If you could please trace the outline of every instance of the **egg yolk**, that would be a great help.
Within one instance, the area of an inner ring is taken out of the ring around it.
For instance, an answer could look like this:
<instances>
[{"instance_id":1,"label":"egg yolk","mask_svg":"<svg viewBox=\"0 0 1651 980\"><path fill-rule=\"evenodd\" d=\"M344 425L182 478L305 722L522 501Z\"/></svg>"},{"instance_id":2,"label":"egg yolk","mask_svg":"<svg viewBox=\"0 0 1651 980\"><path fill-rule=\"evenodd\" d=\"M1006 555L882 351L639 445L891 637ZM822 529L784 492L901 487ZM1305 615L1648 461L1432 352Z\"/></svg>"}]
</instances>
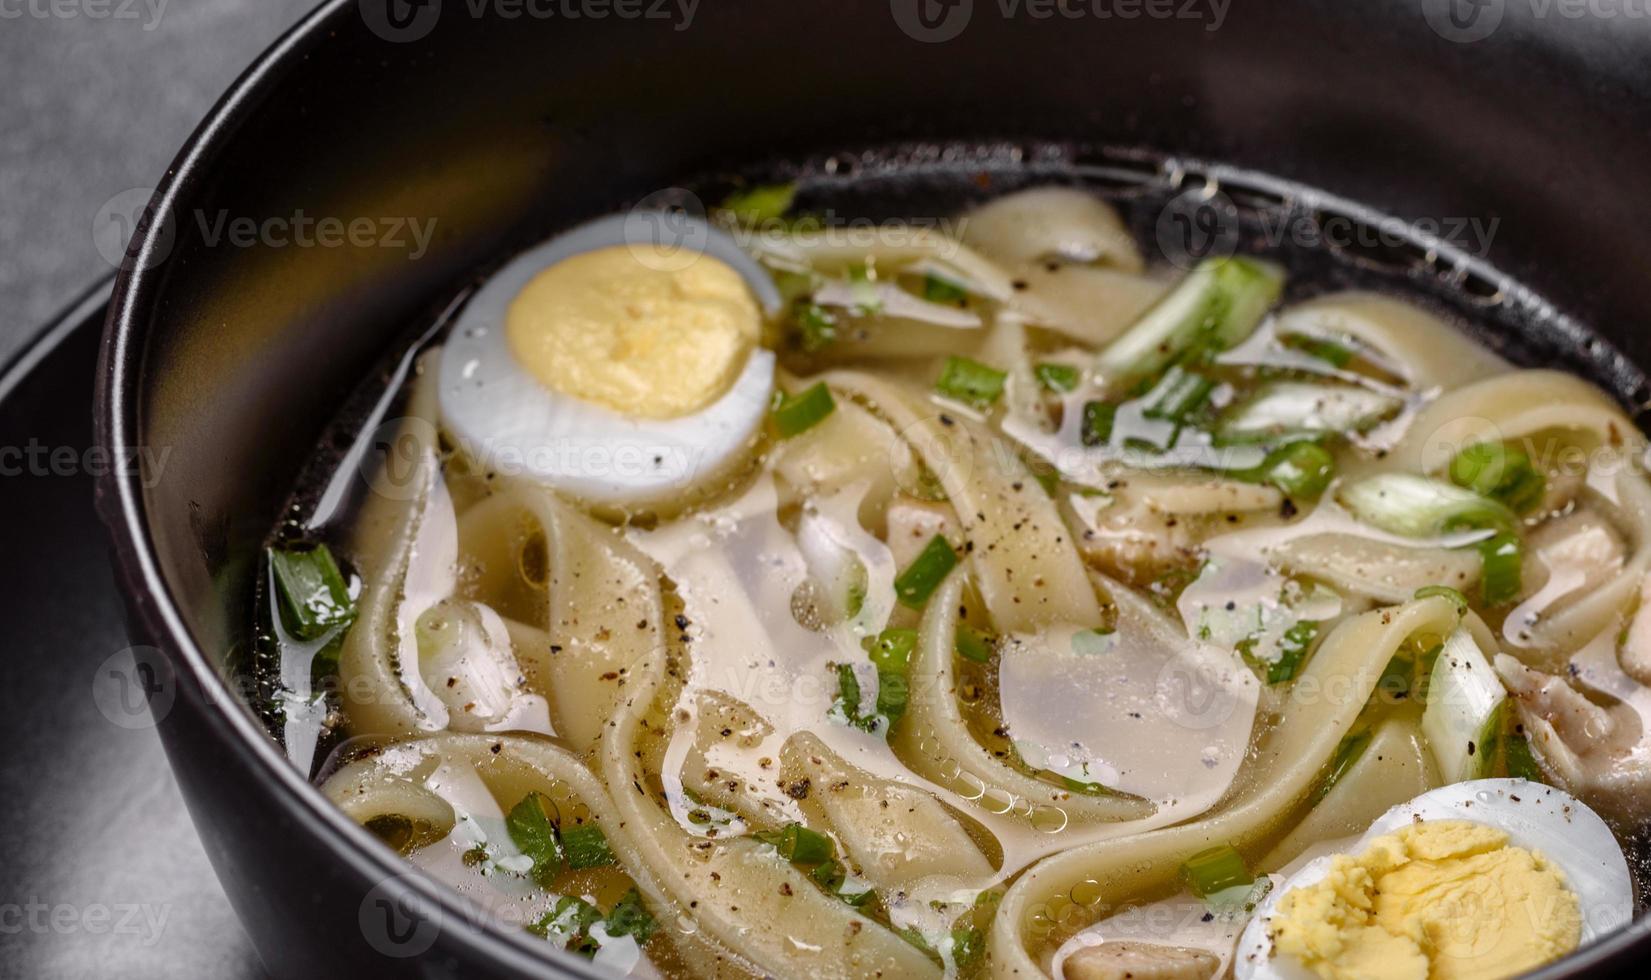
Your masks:
<instances>
[{"instance_id":1,"label":"egg yolk","mask_svg":"<svg viewBox=\"0 0 1651 980\"><path fill-rule=\"evenodd\" d=\"M1335 856L1327 875L1317 883L1292 889L1281 898L1269 928L1277 952L1293 956L1324 980L1500 980L1550 962L1578 946L1582 918L1577 897L1567 886L1561 873L1541 853L1508 844L1507 834L1493 827L1464 821L1421 822L1374 840L1362 854Z\"/></svg>"},{"instance_id":2,"label":"egg yolk","mask_svg":"<svg viewBox=\"0 0 1651 980\"><path fill-rule=\"evenodd\" d=\"M509 346L518 363L542 385L557 392L602 405L631 417L669 419L701 410L726 391L759 338L761 322L760 308L743 278L726 263L706 255L690 256L649 244L613 246L573 256L543 270L522 289L507 311L505 328Z\"/></svg>"}]
</instances>

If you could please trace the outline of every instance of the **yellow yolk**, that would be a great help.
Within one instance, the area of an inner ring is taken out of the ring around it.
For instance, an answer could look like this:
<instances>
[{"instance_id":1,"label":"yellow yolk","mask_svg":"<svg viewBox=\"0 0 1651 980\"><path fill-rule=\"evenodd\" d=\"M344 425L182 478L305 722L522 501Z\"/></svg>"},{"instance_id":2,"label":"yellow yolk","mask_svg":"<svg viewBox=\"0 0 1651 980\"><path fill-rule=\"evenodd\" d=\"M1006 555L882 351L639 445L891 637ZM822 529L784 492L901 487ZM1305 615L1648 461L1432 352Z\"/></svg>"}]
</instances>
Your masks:
<instances>
[{"instance_id":1,"label":"yellow yolk","mask_svg":"<svg viewBox=\"0 0 1651 980\"><path fill-rule=\"evenodd\" d=\"M683 254L651 245L620 245L576 255L543 270L520 291L507 311L505 328L512 355L539 383L558 392L602 405L633 417L665 420L701 410L725 392L759 338L761 320L760 308L743 278L726 263L704 254L685 262Z\"/></svg>"},{"instance_id":2,"label":"yellow yolk","mask_svg":"<svg viewBox=\"0 0 1651 980\"><path fill-rule=\"evenodd\" d=\"M1580 904L1559 871L1538 852L1508 844L1508 835L1494 827L1463 821L1421 822L1374 840L1362 854L1336 856L1324 880L1291 890L1281 898L1269 929L1277 952L1293 956L1324 980L1500 980L1550 962L1578 946L1581 928Z\"/></svg>"}]
</instances>

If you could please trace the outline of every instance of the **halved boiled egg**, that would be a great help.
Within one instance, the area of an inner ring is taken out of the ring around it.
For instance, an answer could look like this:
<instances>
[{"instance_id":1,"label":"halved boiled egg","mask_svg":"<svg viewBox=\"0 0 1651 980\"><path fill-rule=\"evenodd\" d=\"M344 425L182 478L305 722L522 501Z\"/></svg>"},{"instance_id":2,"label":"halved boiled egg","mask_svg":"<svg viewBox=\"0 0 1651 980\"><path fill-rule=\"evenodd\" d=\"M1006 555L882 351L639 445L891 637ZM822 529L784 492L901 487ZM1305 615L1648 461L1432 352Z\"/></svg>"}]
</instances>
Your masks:
<instances>
[{"instance_id":1,"label":"halved boiled egg","mask_svg":"<svg viewBox=\"0 0 1651 980\"><path fill-rule=\"evenodd\" d=\"M724 474L752 443L773 392L774 355L758 345L764 315L778 310L780 296L769 275L729 236L690 216L632 212L584 224L517 257L487 281L464 307L451 332L441 362L439 396L443 423L465 452L485 470L527 477L596 506L659 507Z\"/></svg>"},{"instance_id":2,"label":"halved boiled egg","mask_svg":"<svg viewBox=\"0 0 1651 980\"><path fill-rule=\"evenodd\" d=\"M1339 980L1356 977L1430 980L1499 980L1546 964L1631 920L1633 896L1627 863L1609 828L1598 815L1564 791L1526 780L1498 778L1449 784L1385 812L1359 839L1290 866L1240 936L1234 964L1236 980Z\"/></svg>"}]
</instances>

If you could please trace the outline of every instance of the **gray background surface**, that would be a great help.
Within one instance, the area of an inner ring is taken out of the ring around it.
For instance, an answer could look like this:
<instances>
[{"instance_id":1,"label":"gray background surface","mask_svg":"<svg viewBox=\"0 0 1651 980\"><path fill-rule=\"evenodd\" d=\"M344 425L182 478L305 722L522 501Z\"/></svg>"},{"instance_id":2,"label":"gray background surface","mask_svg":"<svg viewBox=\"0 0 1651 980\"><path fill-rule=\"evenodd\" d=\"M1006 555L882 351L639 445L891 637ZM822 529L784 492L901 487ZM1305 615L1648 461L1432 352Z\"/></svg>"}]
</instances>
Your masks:
<instances>
[{"instance_id":1,"label":"gray background surface","mask_svg":"<svg viewBox=\"0 0 1651 980\"><path fill-rule=\"evenodd\" d=\"M99 713L90 694L102 662L125 644L84 478L55 478L3 487L33 500L33 519L59 522L56 552L26 574L3 574L8 619L19 615L0 650L8 666L0 677L0 718L26 727L0 734L0 977L257 977L261 972L193 830L152 728L124 729ZM95 10L119 10L122 0L8 0L0 5L0 363L7 362L50 319L111 268L93 241L93 219L111 197L155 184L174 154L219 95L261 50L306 12L314 0L135 0L130 18L93 19ZM48 412L91 412L84 382L63 386L74 395ZM8 429L46 436L61 425L0 415Z\"/></svg>"}]
</instances>

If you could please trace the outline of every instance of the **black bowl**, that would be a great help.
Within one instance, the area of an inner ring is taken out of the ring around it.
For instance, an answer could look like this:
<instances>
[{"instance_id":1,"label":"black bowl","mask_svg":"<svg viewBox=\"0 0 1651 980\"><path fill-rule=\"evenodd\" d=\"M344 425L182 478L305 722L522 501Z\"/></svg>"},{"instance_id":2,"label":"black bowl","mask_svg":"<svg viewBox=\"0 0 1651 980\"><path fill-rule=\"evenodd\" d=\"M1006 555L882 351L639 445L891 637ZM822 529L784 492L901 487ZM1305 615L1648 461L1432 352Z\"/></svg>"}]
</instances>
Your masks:
<instances>
[{"instance_id":1,"label":"black bowl","mask_svg":"<svg viewBox=\"0 0 1651 980\"><path fill-rule=\"evenodd\" d=\"M216 868L268 967L275 975L592 975L591 968L521 934L481 925L457 896L419 877L331 806L288 764L225 679L225 654L245 639L253 559L330 419L414 324L427 323L484 268L561 226L749 161L796 160L821 185L921 196L904 177L883 181L890 161L957 188L984 171L1006 181L1039 174L1102 184L1127 197L1136 184L1220 202L1252 236L1269 207L1380 232L1380 213L1404 219L1391 238L1342 242L1320 269L1323 283L1358 282L1433 297L1520 360L1575 367L1637 407L1647 399L1637 365L1651 364L1635 215L1651 210L1651 38L1641 21L1564 18L1558 6L1471 0L1400 2L1171 0L1068 2L1069 18L1039 0L840 0L779 3L655 0L619 4L332 0L299 25L239 80L184 149L157 191L118 280L102 356L98 420L102 444L168 449L164 468L104 477L99 489L136 640L158 649L141 663L171 761ZM1651 948L1637 926L1549 968L1552 974L1625 968ZM434 231L422 245L405 219Z\"/></svg>"}]
</instances>

